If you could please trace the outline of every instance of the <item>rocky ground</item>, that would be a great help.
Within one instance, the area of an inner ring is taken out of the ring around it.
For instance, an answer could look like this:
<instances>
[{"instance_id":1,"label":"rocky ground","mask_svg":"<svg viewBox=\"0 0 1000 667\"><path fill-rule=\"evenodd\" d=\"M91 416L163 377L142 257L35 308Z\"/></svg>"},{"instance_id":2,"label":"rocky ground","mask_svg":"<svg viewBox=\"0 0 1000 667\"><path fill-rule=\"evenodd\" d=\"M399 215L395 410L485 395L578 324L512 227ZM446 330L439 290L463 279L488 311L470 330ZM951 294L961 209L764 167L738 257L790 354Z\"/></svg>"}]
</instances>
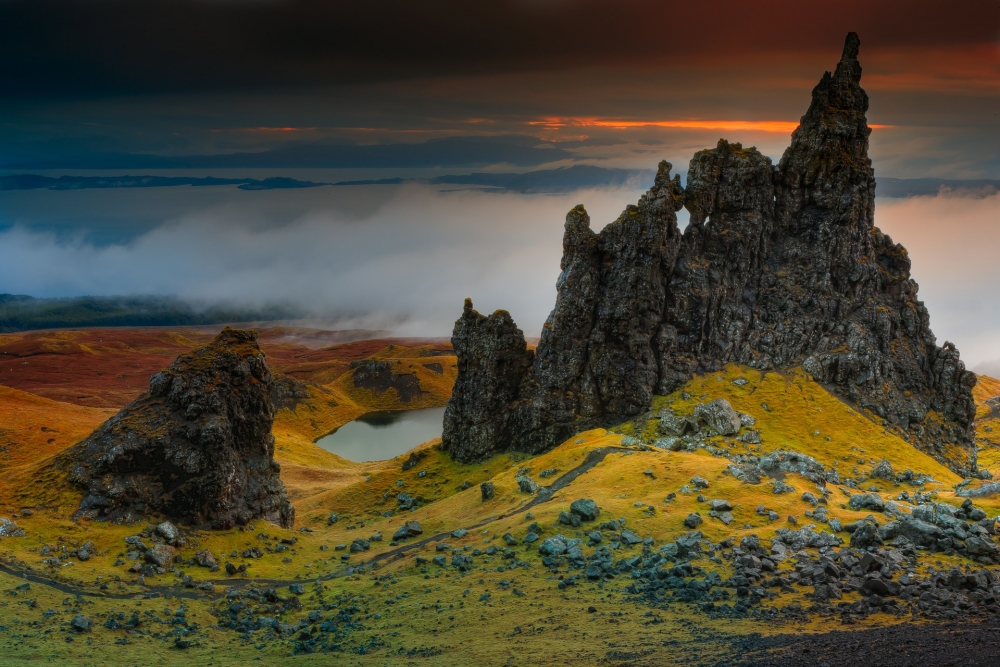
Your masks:
<instances>
[{"instance_id":1,"label":"rocky ground","mask_svg":"<svg viewBox=\"0 0 1000 667\"><path fill-rule=\"evenodd\" d=\"M714 663L712 667L830 667L846 664L858 667L942 667L956 665L967 667L992 667L1000 663L1000 622L991 620L983 623L963 623L903 624L891 626L814 634L783 634L770 637L748 637L732 643L732 657Z\"/></svg>"}]
</instances>

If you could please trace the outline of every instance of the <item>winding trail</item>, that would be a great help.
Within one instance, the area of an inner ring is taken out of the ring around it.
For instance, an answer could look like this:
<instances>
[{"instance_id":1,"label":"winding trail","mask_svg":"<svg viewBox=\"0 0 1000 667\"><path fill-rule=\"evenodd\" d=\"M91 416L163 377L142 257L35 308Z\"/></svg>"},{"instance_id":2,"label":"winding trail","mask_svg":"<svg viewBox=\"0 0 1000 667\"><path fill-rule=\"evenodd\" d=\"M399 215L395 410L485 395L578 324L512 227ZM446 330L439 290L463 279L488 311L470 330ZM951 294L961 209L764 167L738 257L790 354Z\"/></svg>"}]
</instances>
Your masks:
<instances>
[{"instance_id":1,"label":"winding trail","mask_svg":"<svg viewBox=\"0 0 1000 667\"><path fill-rule=\"evenodd\" d=\"M68 594L96 598L129 600L141 595L147 596L151 593L189 599L213 598L213 594L177 585L148 586L142 593L115 593L104 591L93 591L27 571L18 570L0 562L0 572L40 585L47 586ZM241 588L261 585L274 587L321 582L347 576L356 572L358 567L365 567L390 559L397 560L402 558L409 552L431 543L450 537L453 531L433 535L381 553L362 563L350 566L336 572L309 579L235 579L213 580L213 584L230 588ZM499 520L525 513L535 506L549 501L556 493L599 464L610 454L617 452L631 452L636 450L623 447L608 446L591 450L580 464L559 477L550 485L541 487L533 499L507 514L501 514L464 528L468 531L476 530Z\"/></svg>"}]
</instances>

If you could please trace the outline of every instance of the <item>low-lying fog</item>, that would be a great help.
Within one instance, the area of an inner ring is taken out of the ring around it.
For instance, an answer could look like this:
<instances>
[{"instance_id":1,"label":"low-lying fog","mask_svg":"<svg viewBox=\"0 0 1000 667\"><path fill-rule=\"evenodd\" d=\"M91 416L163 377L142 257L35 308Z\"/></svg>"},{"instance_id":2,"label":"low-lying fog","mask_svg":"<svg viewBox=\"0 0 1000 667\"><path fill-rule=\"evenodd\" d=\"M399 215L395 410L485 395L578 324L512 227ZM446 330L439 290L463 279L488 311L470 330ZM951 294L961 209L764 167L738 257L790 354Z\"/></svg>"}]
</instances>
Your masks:
<instances>
[{"instance_id":1,"label":"low-lying fog","mask_svg":"<svg viewBox=\"0 0 1000 667\"><path fill-rule=\"evenodd\" d=\"M453 190L417 184L245 192L229 187L4 192L0 198L0 292L47 296L144 294L176 295L194 301L250 305L293 304L340 327L388 328L405 335L447 336L467 295L483 313L505 307L528 336L536 336L553 303L561 253L562 224L566 211L579 202L587 206L597 230L615 218L626 204L637 201L644 184L636 183L630 188L585 190L556 195ZM977 198L939 196L878 200L876 223L911 252L913 271L940 341L954 340L970 368L1000 373L1000 360L988 369L981 364L1000 358L1000 267L995 258L1000 242L1000 196Z\"/></svg>"}]
</instances>

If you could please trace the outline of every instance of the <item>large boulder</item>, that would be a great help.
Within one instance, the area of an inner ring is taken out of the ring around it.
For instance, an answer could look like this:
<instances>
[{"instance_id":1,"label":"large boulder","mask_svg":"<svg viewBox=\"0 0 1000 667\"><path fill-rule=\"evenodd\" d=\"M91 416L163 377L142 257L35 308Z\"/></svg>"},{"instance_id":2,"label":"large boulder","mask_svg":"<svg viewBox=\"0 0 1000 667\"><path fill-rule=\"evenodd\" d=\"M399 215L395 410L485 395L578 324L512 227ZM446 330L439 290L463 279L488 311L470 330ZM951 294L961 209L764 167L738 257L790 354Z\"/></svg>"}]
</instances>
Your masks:
<instances>
[{"instance_id":1,"label":"large boulder","mask_svg":"<svg viewBox=\"0 0 1000 667\"><path fill-rule=\"evenodd\" d=\"M179 522L227 529L259 518L289 528L294 522L294 512L279 476L280 467L274 459L272 376L257 342L257 333L226 328L206 347L178 357L168 368L152 376L149 389L60 459L69 466L69 479L85 491L77 516L123 523L135 521L151 513L161 514Z\"/></svg>"},{"instance_id":2,"label":"large boulder","mask_svg":"<svg viewBox=\"0 0 1000 667\"><path fill-rule=\"evenodd\" d=\"M848 504L851 509L857 511L866 509L884 513L886 505L884 501L878 494L872 493L864 493L851 496Z\"/></svg>"},{"instance_id":3,"label":"large boulder","mask_svg":"<svg viewBox=\"0 0 1000 667\"><path fill-rule=\"evenodd\" d=\"M571 504L570 511L584 520L589 521L595 520L600 515L600 509L594 501L590 499L578 499Z\"/></svg>"},{"instance_id":4,"label":"large boulder","mask_svg":"<svg viewBox=\"0 0 1000 667\"><path fill-rule=\"evenodd\" d=\"M727 400L720 398L705 404L699 404L695 407L693 415L700 423L704 423L712 430L720 435L727 436L736 435L742 426L740 416Z\"/></svg>"}]
</instances>

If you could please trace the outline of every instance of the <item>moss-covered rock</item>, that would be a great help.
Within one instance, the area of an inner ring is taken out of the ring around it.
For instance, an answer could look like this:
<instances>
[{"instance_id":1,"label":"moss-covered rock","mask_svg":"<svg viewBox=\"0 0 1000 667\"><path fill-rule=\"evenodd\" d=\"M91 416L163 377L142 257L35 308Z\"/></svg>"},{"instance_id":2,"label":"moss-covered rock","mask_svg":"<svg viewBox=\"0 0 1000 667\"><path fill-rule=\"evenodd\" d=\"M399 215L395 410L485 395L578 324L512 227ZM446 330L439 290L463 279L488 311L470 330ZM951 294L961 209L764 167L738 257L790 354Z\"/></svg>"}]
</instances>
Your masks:
<instances>
[{"instance_id":1,"label":"moss-covered rock","mask_svg":"<svg viewBox=\"0 0 1000 667\"><path fill-rule=\"evenodd\" d=\"M156 512L186 523L226 528L260 518L289 528L295 515L279 476L280 466L273 460L274 442L271 430L274 414L272 401L273 379L256 341L256 333L227 328L206 347L179 357L171 366L151 378L150 389L62 457L70 466L70 480L87 491L76 515L127 523Z\"/></svg>"}]
</instances>

